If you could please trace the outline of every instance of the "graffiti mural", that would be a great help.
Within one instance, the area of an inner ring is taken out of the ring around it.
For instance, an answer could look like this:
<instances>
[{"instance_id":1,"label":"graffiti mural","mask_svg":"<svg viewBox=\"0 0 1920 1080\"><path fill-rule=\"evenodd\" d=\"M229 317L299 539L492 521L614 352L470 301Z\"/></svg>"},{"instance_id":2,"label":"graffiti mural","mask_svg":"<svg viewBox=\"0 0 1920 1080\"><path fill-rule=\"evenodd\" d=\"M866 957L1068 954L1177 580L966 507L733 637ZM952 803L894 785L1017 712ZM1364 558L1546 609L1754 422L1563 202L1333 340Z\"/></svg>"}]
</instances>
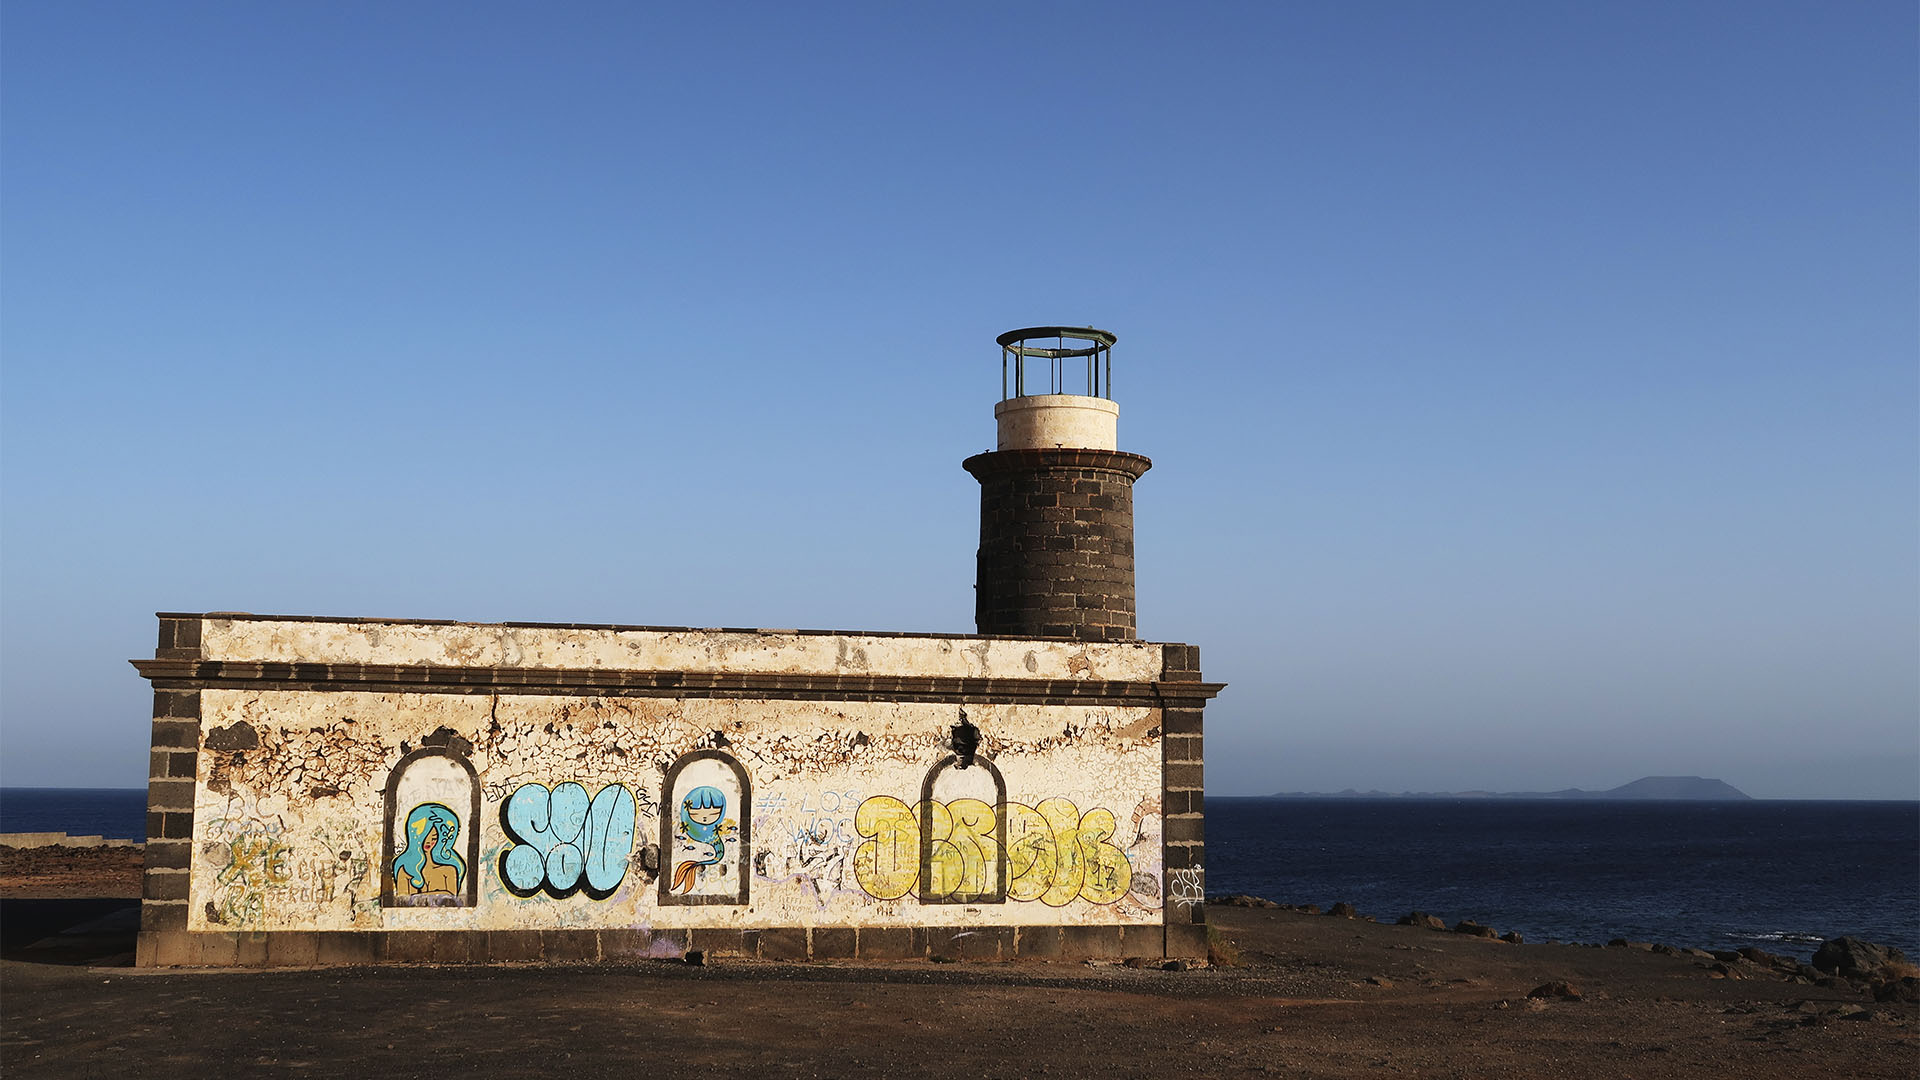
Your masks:
<instances>
[{"instance_id":1,"label":"graffiti mural","mask_svg":"<svg viewBox=\"0 0 1920 1080\"><path fill-rule=\"evenodd\" d=\"M501 806L501 821L512 844L500 857L499 874L503 885L516 896L529 897L543 891L552 898L564 898L582 890L596 901L611 896L627 875L636 831L637 802L632 792L622 784L608 784L590 798L584 785L569 781L551 787L532 783L519 786Z\"/></svg>"},{"instance_id":2,"label":"graffiti mural","mask_svg":"<svg viewBox=\"0 0 1920 1080\"><path fill-rule=\"evenodd\" d=\"M202 833L201 854L216 871L212 878L211 898L204 903L204 917L209 924L235 926L257 926L265 920L271 907L283 899L293 879L292 861L293 849L287 841L285 821L279 814L267 812L251 799L230 797L218 813L209 816Z\"/></svg>"},{"instance_id":3,"label":"graffiti mural","mask_svg":"<svg viewBox=\"0 0 1920 1080\"><path fill-rule=\"evenodd\" d=\"M266 915L268 891L285 889L292 880L290 865L291 848L272 832L251 829L231 838L226 845L226 863L215 877L216 900L208 903L209 921L242 925L257 923Z\"/></svg>"},{"instance_id":4,"label":"graffiti mural","mask_svg":"<svg viewBox=\"0 0 1920 1080\"><path fill-rule=\"evenodd\" d=\"M1198 867L1176 868L1172 873L1169 885L1169 897L1174 904L1183 907L1199 906L1205 903L1203 870Z\"/></svg>"},{"instance_id":5,"label":"graffiti mural","mask_svg":"<svg viewBox=\"0 0 1920 1080\"><path fill-rule=\"evenodd\" d=\"M956 738L956 703L823 690L792 698L670 687L639 693L597 673L569 687L548 672L498 694L380 684L373 689L207 688L201 700L201 752L195 761L191 843L165 853L191 871L167 880L167 916L189 932L622 933L614 943L566 940L611 957L649 935L691 947L682 930L779 931L764 952L786 952L791 928L806 928L809 955L861 944L846 929L936 927L961 932L1020 926L1152 926L1184 919L1201 882L1173 879L1201 853L1189 842L1170 847L1162 808L1166 756L1158 709L1118 703L967 702L977 741ZM667 641L717 671L765 651L777 676L750 688L786 693L790 650L815 647L811 637L710 642L700 632ZM620 638L564 660L585 670L644 671L681 654ZM964 668L960 641L926 644L926 663ZM431 668L449 659L430 641L416 659ZM995 660L1020 679L1036 675L1015 656ZM286 749L321 760L266 762ZM1152 675L1160 669L1130 654L1121 658Z\"/></svg>"},{"instance_id":6,"label":"graffiti mural","mask_svg":"<svg viewBox=\"0 0 1920 1080\"><path fill-rule=\"evenodd\" d=\"M1163 825L1160 799L1141 800L1131 817L1131 842L1126 845L1127 858L1132 868L1132 877L1129 888L1130 896L1135 903L1148 910L1161 907L1161 874L1163 863Z\"/></svg>"},{"instance_id":7,"label":"graffiti mural","mask_svg":"<svg viewBox=\"0 0 1920 1080\"><path fill-rule=\"evenodd\" d=\"M384 851L380 865L382 907L472 907L477 901L476 883L470 870L479 860L477 831L468 826L478 820L480 792L477 776L465 756L447 746L428 746L405 755L390 771L385 791Z\"/></svg>"},{"instance_id":8,"label":"graffiti mural","mask_svg":"<svg viewBox=\"0 0 1920 1080\"><path fill-rule=\"evenodd\" d=\"M451 902L463 894L469 866L454 844L461 833L460 819L452 809L440 803L429 801L410 810L405 823L406 847L390 866L391 887L396 898L404 899L440 896Z\"/></svg>"},{"instance_id":9,"label":"graffiti mural","mask_svg":"<svg viewBox=\"0 0 1920 1080\"><path fill-rule=\"evenodd\" d=\"M914 894L923 903L955 902L956 895L977 897L960 902L989 903L988 877L996 864L1005 866L1005 899L1040 902L1057 908L1076 900L1102 905L1114 903L1129 892L1133 873L1126 853L1111 843L1116 823L1112 812L1099 807L1082 813L1070 799L1050 798L1034 806L1007 801L994 808L975 798L910 806L891 795L867 798L856 815L856 829L864 839L854 853L854 871L861 888L876 899L891 900ZM1005 845L996 842L993 831L1000 822Z\"/></svg>"},{"instance_id":10,"label":"graffiti mural","mask_svg":"<svg viewBox=\"0 0 1920 1080\"><path fill-rule=\"evenodd\" d=\"M667 904L746 904L752 860L750 848L750 782L744 768L729 753L707 748L683 756L667 771L664 786L661 851L660 903Z\"/></svg>"},{"instance_id":11,"label":"graffiti mural","mask_svg":"<svg viewBox=\"0 0 1920 1080\"><path fill-rule=\"evenodd\" d=\"M971 755L968 764L951 755L934 766L924 778L918 807L920 852L918 897L925 903L995 904L1004 902L1007 894L1005 782L996 766L984 756Z\"/></svg>"}]
</instances>

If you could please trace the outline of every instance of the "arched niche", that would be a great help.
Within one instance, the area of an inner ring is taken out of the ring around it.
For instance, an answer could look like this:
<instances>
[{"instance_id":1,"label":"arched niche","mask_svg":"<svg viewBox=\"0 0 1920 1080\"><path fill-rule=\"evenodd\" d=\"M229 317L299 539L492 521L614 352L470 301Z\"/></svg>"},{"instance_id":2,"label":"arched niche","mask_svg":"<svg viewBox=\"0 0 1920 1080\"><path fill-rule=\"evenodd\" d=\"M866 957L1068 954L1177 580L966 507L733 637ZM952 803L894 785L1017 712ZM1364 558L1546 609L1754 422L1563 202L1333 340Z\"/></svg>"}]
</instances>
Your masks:
<instances>
[{"instance_id":1,"label":"arched niche","mask_svg":"<svg viewBox=\"0 0 1920 1080\"><path fill-rule=\"evenodd\" d=\"M391 769L385 789L385 816L381 870L381 903L383 907L471 907L476 905L479 857L480 785L475 770L465 756L447 747L429 746L407 754Z\"/></svg>"},{"instance_id":2,"label":"arched niche","mask_svg":"<svg viewBox=\"0 0 1920 1080\"><path fill-rule=\"evenodd\" d=\"M659 903L744 905L748 902L751 871L751 782L747 771L733 756L715 748L685 753L665 773L661 811Z\"/></svg>"},{"instance_id":3,"label":"arched niche","mask_svg":"<svg viewBox=\"0 0 1920 1080\"><path fill-rule=\"evenodd\" d=\"M1006 785L1000 772L987 756L976 754L971 765L963 769L951 754L930 769L923 781L918 811L920 828L920 872L918 896L922 904L999 904L1007 901L1007 846Z\"/></svg>"}]
</instances>

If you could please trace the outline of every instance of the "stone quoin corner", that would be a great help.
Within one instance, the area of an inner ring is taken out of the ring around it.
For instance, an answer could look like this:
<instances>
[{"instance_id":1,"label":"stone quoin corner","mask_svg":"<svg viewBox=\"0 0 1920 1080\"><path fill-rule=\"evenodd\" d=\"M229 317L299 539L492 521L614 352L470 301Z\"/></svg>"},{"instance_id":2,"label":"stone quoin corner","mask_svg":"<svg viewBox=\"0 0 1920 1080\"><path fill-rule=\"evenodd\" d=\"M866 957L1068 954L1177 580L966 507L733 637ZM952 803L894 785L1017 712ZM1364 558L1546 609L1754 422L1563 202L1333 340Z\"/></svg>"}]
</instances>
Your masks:
<instances>
[{"instance_id":1,"label":"stone quoin corner","mask_svg":"<svg viewBox=\"0 0 1920 1080\"><path fill-rule=\"evenodd\" d=\"M1039 326L1003 334L997 449L964 461L982 487L975 635L914 634L162 613L154 658L132 661L155 690L139 965L270 966L393 961L585 961L704 952L777 959L1205 956L1202 712L1223 686L1202 681L1197 647L1136 640L1132 488L1151 462L1118 448L1111 332Z\"/></svg>"}]
</instances>

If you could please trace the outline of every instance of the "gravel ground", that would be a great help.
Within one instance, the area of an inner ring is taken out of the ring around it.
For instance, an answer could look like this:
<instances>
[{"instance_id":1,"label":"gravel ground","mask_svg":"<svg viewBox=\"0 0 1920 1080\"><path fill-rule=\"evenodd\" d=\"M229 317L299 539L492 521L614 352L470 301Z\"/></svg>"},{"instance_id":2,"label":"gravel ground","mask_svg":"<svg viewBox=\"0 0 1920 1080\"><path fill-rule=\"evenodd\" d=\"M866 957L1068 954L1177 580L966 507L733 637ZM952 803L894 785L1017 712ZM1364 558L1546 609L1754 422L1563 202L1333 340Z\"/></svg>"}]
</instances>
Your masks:
<instances>
[{"instance_id":1,"label":"gravel ground","mask_svg":"<svg viewBox=\"0 0 1920 1080\"><path fill-rule=\"evenodd\" d=\"M72 936L63 948L10 948L0 967L0 1065L9 1077L240 1075L301 1070L322 1074L429 1077L472 1068L489 1077L620 1076L666 1068L778 1077L1506 1077L1912 1077L1920 1075L1920 1005L1875 1003L1860 985L1796 982L1765 965L1650 953L1642 949L1527 945L1280 910L1209 907L1221 946L1239 950L1239 965L1176 971L1088 963L786 964L716 958L703 967L662 961L612 966L389 967L298 971L148 973L101 963L125 955L124 930ZM1569 983L1581 997L1529 998L1529 990L1554 981Z\"/></svg>"}]
</instances>

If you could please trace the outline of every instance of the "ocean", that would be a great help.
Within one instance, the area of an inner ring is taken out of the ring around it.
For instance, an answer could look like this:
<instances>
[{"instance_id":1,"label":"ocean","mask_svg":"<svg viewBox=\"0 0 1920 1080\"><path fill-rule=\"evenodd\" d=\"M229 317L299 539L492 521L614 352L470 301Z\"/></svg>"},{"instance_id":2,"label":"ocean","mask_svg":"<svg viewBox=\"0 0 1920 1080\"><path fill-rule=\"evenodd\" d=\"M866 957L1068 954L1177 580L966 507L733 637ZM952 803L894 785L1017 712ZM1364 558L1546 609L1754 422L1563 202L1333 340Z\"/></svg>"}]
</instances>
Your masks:
<instances>
[{"instance_id":1,"label":"ocean","mask_svg":"<svg viewBox=\"0 0 1920 1080\"><path fill-rule=\"evenodd\" d=\"M1351 902L1363 913L1388 922L1416 908L1452 922L1468 919L1540 941L1604 942L1616 938L1720 949L1749 945L1805 959L1826 938L1848 935L1895 946L1920 961L1920 803L1799 801L1708 802L1212 798L1207 801L1208 893L1246 893L1289 904ZM144 840L145 790L0 788L0 832L54 831Z\"/></svg>"},{"instance_id":2,"label":"ocean","mask_svg":"<svg viewBox=\"0 0 1920 1080\"><path fill-rule=\"evenodd\" d=\"M40 788L0 787L0 832L13 833L42 832L63 832L77 836L98 835L111 839L145 840L147 792L145 788L122 789Z\"/></svg>"},{"instance_id":3,"label":"ocean","mask_svg":"<svg viewBox=\"0 0 1920 1080\"><path fill-rule=\"evenodd\" d=\"M1824 939L1847 935L1894 946L1920 961L1920 803L1823 801L1653 802L1526 800L1210 798L1206 803L1208 893L1244 893L1290 904L1352 902L1360 912L1388 922L1416 909L1452 922L1471 920L1539 941L1603 943L1614 938L1716 949L1750 946L1806 959Z\"/></svg>"}]
</instances>

